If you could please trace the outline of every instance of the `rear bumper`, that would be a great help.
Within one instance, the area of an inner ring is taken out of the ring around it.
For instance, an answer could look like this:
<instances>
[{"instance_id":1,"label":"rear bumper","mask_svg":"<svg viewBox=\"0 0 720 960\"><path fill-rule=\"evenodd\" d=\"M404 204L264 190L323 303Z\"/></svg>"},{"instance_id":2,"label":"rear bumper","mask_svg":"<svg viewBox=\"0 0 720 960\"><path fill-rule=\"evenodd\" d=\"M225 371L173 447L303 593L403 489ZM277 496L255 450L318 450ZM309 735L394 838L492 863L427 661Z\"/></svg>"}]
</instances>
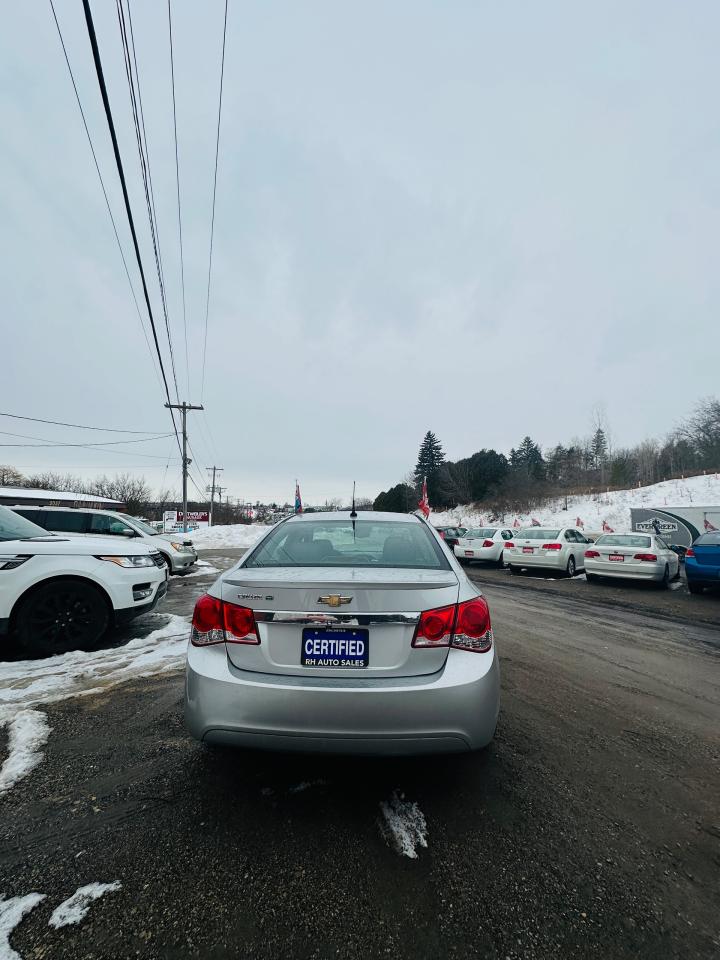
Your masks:
<instances>
[{"instance_id":1,"label":"rear bumper","mask_svg":"<svg viewBox=\"0 0 720 960\"><path fill-rule=\"evenodd\" d=\"M650 581L662 581L664 574L664 567L658 568L654 564L643 567L634 566L622 563L596 563L586 560L585 569L587 574L616 579L628 579Z\"/></svg>"},{"instance_id":2,"label":"rear bumper","mask_svg":"<svg viewBox=\"0 0 720 960\"><path fill-rule=\"evenodd\" d=\"M506 550L504 553L504 560L506 563L519 568L537 569L547 569L559 571L565 571L569 559L560 553L553 554L533 555L525 555L521 553ZM582 567L582 562L577 564Z\"/></svg>"},{"instance_id":3,"label":"rear bumper","mask_svg":"<svg viewBox=\"0 0 720 960\"><path fill-rule=\"evenodd\" d=\"M476 560L495 561L499 560L503 552L501 547L479 548L468 548L468 549L457 547L454 551L456 557L460 560Z\"/></svg>"},{"instance_id":4,"label":"rear bumper","mask_svg":"<svg viewBox=\"0 0 720 960\"><path fill-rule=\"evenodd\" d=\"M496 653L478 654L451 649L444 668L433 675L390 680L304 677L286 677L239 670L229 663L224 645L202 648L188 647L185 714L188 729L195 738L209 742L264 749L347 754L394 755L463 752L483 748L493 739L499 708L499 671Z\"/></svg>"},{"instance_id":5,"label":"rear bumper","mask_svg":"<svg viewBox=\"0 0 720 960\"><path fill-rule=\"evenodd\" d=\"M698 563L696 557L685 557L685 576L694 583L701 583L709 586L711 584L720 585L720 564L714 563Z\"/></svg>"}]
</instances>

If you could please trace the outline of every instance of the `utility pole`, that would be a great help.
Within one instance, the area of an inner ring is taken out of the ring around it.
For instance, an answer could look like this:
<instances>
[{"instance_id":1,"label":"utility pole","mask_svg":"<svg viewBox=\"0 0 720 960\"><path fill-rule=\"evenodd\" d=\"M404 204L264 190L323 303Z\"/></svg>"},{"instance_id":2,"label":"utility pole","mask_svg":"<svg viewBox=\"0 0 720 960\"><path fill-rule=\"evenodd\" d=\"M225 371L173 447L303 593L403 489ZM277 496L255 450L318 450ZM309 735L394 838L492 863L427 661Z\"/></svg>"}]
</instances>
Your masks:
<instances>
[{"instance_id":1,"label":"utility pole","mask_svg":"<svg viewBox=\"0 0 720 960\"><path fill-rule=\"evenodd\" d=\"M180 404L165 403L165 407L171 409L177 409L181 411L182 419L182 428L183 442L182 446L183 474L183 532L187 534L187 488L188 466L192 462L187 456L187 439L186 416L188 410L204 410L203 405L194 405L184 402Z\"/></svg>"},{"instance_id":2,"label":"utility pole","mask_svg":"<svg viewBox=\"0 0 720 960\"><path fill-rule=\"evenodd\" d=\"M222 507L222 493L227 490L227 487L223 487L219 485L215 488L218 492L219 502L219 506Z\"/></svg>"},{"instance_id":3,"label":"utility pole","mask_svg":"<svg viewBox=\"0 0 720 960\"><path fill-rule=\"evenodd\" d=\"M211 498L210 502L209 521L209 526L212 527L213 517L214 498L216 487L216 472L222 472L224 468L214 466L206 468L209 473L212 469Z\"/></svg>"}]
</instances>

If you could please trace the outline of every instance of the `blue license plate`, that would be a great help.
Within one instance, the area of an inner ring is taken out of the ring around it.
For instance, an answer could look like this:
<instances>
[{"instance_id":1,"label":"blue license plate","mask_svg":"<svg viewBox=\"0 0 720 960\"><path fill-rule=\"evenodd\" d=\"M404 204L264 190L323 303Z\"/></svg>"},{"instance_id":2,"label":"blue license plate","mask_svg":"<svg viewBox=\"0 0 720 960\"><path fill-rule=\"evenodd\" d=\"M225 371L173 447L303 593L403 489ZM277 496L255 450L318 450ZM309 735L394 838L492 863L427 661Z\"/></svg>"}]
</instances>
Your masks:
<instances>
[{"instance_id":1,"label":"blue license plate","mask_svg":"<svg viewBox=\"0 0 720 960\"><path fill-rule=\"evenodd\" d=\"M308 667L337 668L366 668L369 663L369 633L367 629L348 629L304 628L302 637L301 664Z\"/></svg>"}]
</instances>

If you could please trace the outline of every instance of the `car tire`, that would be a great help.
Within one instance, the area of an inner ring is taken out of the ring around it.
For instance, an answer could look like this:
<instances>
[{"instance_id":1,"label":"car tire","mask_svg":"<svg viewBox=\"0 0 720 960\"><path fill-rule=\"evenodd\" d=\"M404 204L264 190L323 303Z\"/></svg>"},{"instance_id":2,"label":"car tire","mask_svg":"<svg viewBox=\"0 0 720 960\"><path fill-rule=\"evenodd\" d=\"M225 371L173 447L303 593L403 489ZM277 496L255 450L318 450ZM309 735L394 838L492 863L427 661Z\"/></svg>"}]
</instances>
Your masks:
<instances>
[{"instance_id":1,"label":"car tire","mask_svg":"<svg viewBox=\"0 0 720 960\"><path fill-rule=\"evenodd\" d=\"M703 588L702 584L698 583L688 580L687 584L689 592L696 595L703 593Z\"/></svg>"},{"instance_id":2,"label":"car tire","mask_svg":"<svg viewBox=\"0 0 720 960\"><path fill-rule=\"evenodd\" d=\"M590 573L586 573L586 578L587 582L594 583L598 583L602 580L598 575Z\"/></svg>"},{"instance_id":3,"label":"car tire","mask_svg":"<svg viewBox=\"0 0 720 960\"><path fill-rule=\"evenodd\" d=\"M670 565L666 564L664 570L662 578L657 584L659 589L663 590L668 589L670 581L670 571L669 566Z\"/></svg>"},{"instance_id":4,"label":"car tire","mask_svg":"<svg viewBox=\"0 0 720 960\"><path fill-rule=\"evenodd\" d=\"M511 564L508 564L508 570L509 568L511 574L515 575L519 574L520 570L520 568L515 565Z\"/></svg>"},{"instance_id":5,"label":"car tire","mask_svg":"<svg viewBox=\"0 0 720 960\"><path fill-rule=\"evenodd\" d=\"M503 556L501 552L499 559L496 562L500 570L505 569L508 565L505 561Z\"/></svg>"},{"instance_id":6,"label":"car tire","mask_svg":"<svg viewBox=\"0 0 720 960\"><path fill-rule=\"evenodd\" d=\"M573 555L571 555L568 560L566 569L566 573L569 578L573 578L576 573L576 562Z\"/></svg>"},{"instance_id":7,"label":"car tire","mask_svg":"<svg viewBox=\"0 0 720 960\"><path fill-rule=\"evenodd\" d=\"M174 573L170 559L164 553L160 553L164 564L168 571L168 576L172 576Z\"/></svg>"},{"instance_id":8,"label":"car tire","mask_svg":"<svg viewBox=\"0 0 720 960\"><path fill-rule=\"evenodd\" d=\"M60 580L42 584L31 591L23 600L13 618L13 631L18 644L22 650L35 657L44 657L79 649L87 649L99 641L110 626L110 609L107 600L96 587L89 583L79 580Z\"/></svg>"}]
</instances>

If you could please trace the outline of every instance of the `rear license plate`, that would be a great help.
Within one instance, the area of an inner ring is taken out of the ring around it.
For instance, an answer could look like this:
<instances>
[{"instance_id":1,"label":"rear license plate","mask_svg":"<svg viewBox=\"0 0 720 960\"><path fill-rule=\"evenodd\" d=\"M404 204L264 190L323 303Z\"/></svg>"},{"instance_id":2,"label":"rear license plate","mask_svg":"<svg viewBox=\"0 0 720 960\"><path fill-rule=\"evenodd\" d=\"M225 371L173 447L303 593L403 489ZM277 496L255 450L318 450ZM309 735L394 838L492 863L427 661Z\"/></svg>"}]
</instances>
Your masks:
<instances>
[{"instance_id":1,"label":"rear license plate","mask_svg":"<svg viewBox=\"0 0 720 960\"><path fill-rule=\"evenodd\" d=\"M465 556L467 556L471 557L474 555L474 551L470 550L465 550L464 552Z\"/></svg>"},{"instance_id":2,"label":"rear license plate","mask_svg":"<svg viewBox=\"0 0 720 960\"><path fill-rule=\"evenodd\" d=\"M624 562L624 556L622 555L609 555L609 561L614 562Z\"/></svg>"},{"instance_id":3,"label":"rear license plate","mask_svg":"<svg viewBox=\"0 0 720 960\"><path fill-rule=\"evenodd\" d=\"M523 554L532 554L533 552L533 547L530 547L526 546L524 547L523 548Z\"/></svg>"},{"instance_id":4,"label":"rear license plate","mask_svg":"<svg viewBox=\"0 0 720 960\"><path fill-rule=\"evenodd\" d=\"M369 663L369 631L365 629L347 629L305 628L302 635L301 664L308 667L339 668L367 668Z\"/></svg>"}]
</instances>

